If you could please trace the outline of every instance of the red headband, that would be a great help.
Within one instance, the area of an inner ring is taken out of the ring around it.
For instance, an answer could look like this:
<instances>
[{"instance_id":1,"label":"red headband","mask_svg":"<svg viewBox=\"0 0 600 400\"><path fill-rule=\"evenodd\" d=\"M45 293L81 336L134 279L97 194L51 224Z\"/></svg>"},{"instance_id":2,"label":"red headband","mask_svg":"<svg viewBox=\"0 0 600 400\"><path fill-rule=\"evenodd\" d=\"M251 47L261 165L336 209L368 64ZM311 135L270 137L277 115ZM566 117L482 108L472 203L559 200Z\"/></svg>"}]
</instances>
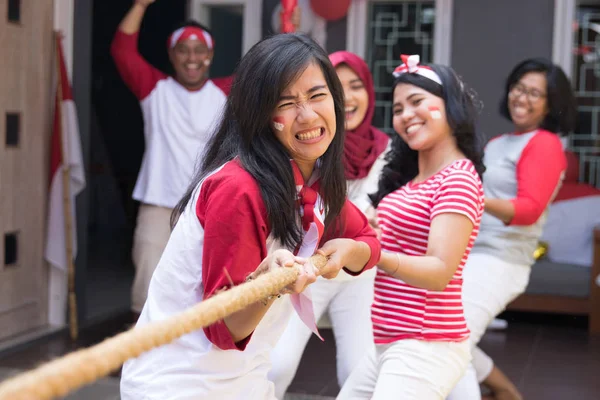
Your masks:
<instances>
[{"instance_id":1,"label":"red headband","mask_svg":"<svg viewBox=\"0 0 600 400\"><path fill-rule=\"evenodd\" d=\"M211 35L203 29L197 27L191 26L187 26L178 29L171 34L168 40L168 48L173 48L177 44L188 39L193 40L198 40L203 43L207 46L210 51L214 46L214 42Z\"/></svg>"}]
</instances>

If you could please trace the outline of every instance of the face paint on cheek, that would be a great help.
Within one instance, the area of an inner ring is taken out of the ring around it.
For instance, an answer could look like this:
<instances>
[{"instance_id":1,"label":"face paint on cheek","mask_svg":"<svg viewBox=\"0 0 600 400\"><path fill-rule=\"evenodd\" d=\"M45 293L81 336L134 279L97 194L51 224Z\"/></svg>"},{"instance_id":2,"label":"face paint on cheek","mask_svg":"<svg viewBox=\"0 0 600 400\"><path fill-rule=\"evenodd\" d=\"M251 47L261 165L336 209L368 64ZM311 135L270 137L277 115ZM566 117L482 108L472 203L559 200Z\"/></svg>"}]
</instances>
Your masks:
<instances>
[{"instance_id":1,"label":"face paint on cheek","mask_svg":"<svg viewBox=\"0 0 600 400\"><path fill-rule=\"evenodd\" d=\"M276 130L281 132L283 130L285 121L283 117L274 117L272 121L273 125L273 126Z\"/></svg>"},{"instance_id":2,"label":"face paint on cheek","mask_svg":"<svg viewBox=\"0 0 600 400\"><path fill-rule=\"evenodd\" d=\"M435 106L430 106L428 107L432 119L441 119L442 117L441 112L439 108Z\"/></svg>"}]
</instances>

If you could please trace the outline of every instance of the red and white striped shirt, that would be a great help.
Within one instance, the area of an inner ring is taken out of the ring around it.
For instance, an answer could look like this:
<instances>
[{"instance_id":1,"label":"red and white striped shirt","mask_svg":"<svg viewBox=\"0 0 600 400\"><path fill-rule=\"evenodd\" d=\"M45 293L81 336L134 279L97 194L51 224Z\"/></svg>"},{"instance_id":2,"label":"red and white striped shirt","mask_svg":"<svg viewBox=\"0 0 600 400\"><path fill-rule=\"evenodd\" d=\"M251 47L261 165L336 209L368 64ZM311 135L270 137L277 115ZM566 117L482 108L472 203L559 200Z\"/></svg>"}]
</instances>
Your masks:
<instances>
[{"instance_id":1,"label":"red and white striped shirt","mask_svg":"<svg viewBox=\"0 0 600 400\"><path fill-rule=\"evenodd\" d=\"M382 230L382 251L397 252L413 256L422 256L426 254L431 221L438 215L444 213L457 213L467 216L472 222L474 227L464 254L454 275L444 291L433 291L415 287L393 277L378 269L375 282L375 297L372 307L372 318L375 343L383 344L402 339L410 339L444 341L461 341L467 338L469 333L463 313L462 298L462 271L470 251L477 236L484 205L482 183L471 161L461 158L421 183L409 183L386 196L380 203L377 209L378 223Z\"/></svg>"}]
</instances>

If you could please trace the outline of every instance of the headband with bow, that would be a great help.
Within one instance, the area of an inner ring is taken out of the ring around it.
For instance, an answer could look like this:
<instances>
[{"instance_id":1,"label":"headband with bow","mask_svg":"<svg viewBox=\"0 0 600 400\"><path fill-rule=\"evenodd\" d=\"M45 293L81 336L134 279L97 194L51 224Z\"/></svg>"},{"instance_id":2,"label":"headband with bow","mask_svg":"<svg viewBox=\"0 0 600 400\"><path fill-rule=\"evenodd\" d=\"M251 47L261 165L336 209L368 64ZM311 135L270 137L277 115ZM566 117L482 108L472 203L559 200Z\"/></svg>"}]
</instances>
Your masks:
<instances>
[{"instance_id":1,"label":"headband with bow","mask_svg":"<svg viewBox=\"0 0 600 400\"><path fill-rule=\"evenodd\" d=\"M440 78L430 67L424 66L419 65L420 59L420 55L401 55L402 62L404 63L399 66L393 71L393 76L396 78L405 73L414 73L422 76L434 81L440 85L442 85L442 82Z\"/></svg>"}]
</instances>

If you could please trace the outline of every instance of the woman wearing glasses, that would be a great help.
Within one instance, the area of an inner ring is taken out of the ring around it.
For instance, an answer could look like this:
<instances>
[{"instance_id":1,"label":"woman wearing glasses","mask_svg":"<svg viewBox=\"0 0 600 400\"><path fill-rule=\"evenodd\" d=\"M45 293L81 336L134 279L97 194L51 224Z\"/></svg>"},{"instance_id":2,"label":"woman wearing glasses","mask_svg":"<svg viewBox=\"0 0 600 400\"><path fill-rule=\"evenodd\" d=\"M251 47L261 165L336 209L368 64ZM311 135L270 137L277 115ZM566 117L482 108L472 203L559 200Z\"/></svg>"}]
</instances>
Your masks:
<instances>
[{"instance_id":1,"label":"woman wearing glasses","mask_svg":"<svg viewBox=\"0 0 600 400\"><path fill-rule=\"evenodd\" d=\"M546 59L527 59L517 65L509 75L500 109L501 114L514 123L514 132L503 134L491 140L486 146L484 160L487 169L483 177L485 200L485 210L481 223L480 232L464 270L463 296L464 310L473 346L477 344L491 321L513 300L525 291L534 259L533 255L544 225L549 204L560 187L566 166L566 156L559 136L573 131L576 120L576 104L569 80L561 69ZM475 346L472 366L448 398L464 400L481 399L478 382L482 382L491 388L496 399L522 399L518 390L494 364L490 357Z\"/></svg>"}]
</instances>

